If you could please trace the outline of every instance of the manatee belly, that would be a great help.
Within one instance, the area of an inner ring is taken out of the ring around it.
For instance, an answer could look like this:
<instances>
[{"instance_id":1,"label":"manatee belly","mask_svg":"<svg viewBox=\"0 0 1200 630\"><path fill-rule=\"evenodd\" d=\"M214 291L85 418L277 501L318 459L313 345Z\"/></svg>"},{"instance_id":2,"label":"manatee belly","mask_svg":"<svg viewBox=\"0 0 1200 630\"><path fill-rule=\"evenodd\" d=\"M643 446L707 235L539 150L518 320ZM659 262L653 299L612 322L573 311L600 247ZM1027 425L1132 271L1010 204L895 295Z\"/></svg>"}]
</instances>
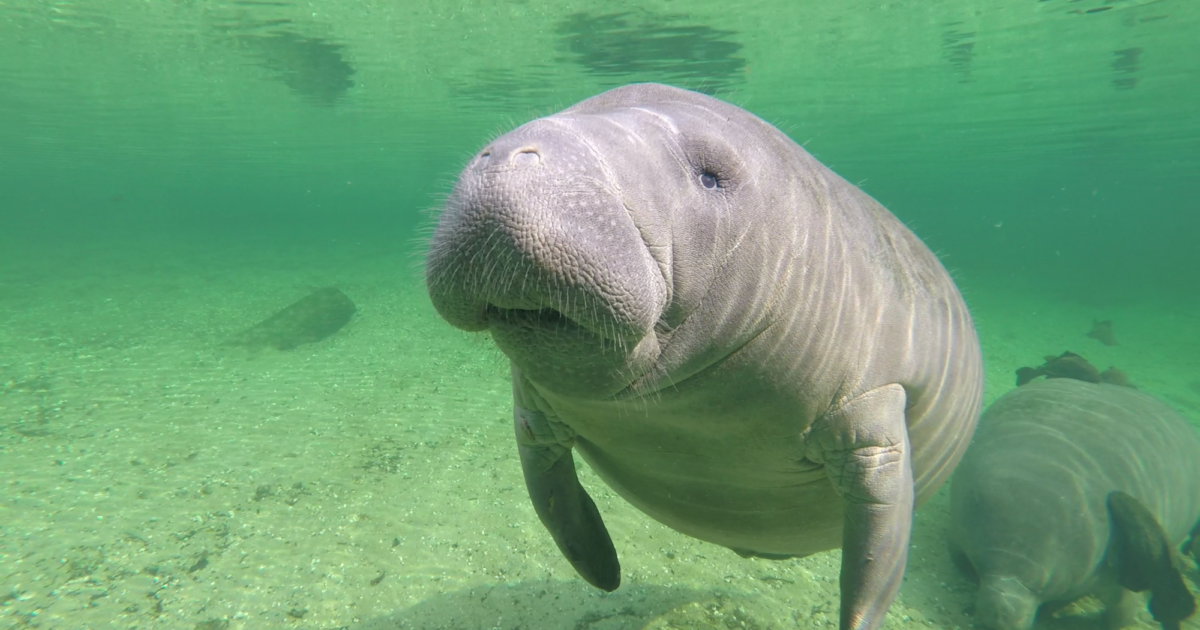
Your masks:
<instances>
[{"instance_id":1,"label":"manatee belly","mask_svg":"<svg viewBox=\"0 0 1200 630\"><path fill-rule=\"evenodd\" d=\"M668 444L641 451L608 451L584 439L578 439L575 448L599 476L623 498L654 519L684 534L733 549L757 553L801 556L838 547L841 542L842 506L822 466L803 460L798 461L761 452L753 459L705 455L671 450Z\"/></svg>"},{"instance_id":2,"label":"manatee belly","mask_svg":"<svg viewBox=\"0 0 1200 630\"><path fill-rule=\"evenodd\" d=\"M806 555L840 546L843 508L823 466L806 458L802 434L816 413L805 404L765 383L754 383L736 371L723 371L716 375L707 374L674 384L670 390L655 393L652 404L641 398L622 401L585 401L547 394L560 419L576 432L575 449L595 472L625 500L661 523L690 536L741 551L763 554Z\"/></svg>"}]
</instances>

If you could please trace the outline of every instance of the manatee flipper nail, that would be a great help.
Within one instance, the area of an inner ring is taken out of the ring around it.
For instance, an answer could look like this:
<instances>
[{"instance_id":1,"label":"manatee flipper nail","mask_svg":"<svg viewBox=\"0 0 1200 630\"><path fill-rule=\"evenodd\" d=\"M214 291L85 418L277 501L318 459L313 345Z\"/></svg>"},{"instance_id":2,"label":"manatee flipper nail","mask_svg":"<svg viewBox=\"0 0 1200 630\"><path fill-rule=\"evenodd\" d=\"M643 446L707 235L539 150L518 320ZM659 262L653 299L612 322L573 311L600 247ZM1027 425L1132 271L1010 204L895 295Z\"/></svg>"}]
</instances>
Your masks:
<instances>
[{"instance_id":1,"label":"manatee flipper nail","mask_svg":"<svg viewBox=\"0 0 1200 630\"><path fill-rule=\"evenodd\" d=\"M1108 560L1115 570L1118 582L1122 587L1135 592L1150 591L1149 609L1152 616L1166 630L1178 629L1182 620L1195 612L1195 600L1185 584L1174 560L1171 547L1161 526L1152 513L1135 498L1121 491L1112 491L1107 498L1111 529L1108 551Z\"/></svg>"}]
</instances>

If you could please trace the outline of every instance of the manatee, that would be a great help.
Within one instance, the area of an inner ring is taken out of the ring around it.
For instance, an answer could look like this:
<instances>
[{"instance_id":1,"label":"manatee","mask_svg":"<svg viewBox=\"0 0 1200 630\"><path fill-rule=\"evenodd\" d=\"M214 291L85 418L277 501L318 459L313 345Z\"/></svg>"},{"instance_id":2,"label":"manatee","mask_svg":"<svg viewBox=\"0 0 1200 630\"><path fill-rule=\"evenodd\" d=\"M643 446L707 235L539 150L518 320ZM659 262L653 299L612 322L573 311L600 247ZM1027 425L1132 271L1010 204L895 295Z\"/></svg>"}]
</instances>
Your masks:
<instances>
[{"instance_id":1,"label":"manatee","mask_svg":"<svg viewBox=\"0 0 1200 630\"><path fill-rule=\"evenodd\" d=\"M1178 573L1179 549L1200 521L1200 434L1181 416L1152 396L1128 387L1061 378L1035 381L1012 390L994 402L983 415L976 436L951 481L951 550L960 566L980 582L974 613L982 625L993 630L1028 630L1041 608L1049 612L1086 595L1097 596L1106 607L1104 623L1113 629L1130 623L1137 601L1130 591L1151 591L1151 614L1166 628L1174 628L1195 606Z\"/></svg>"},{"instance_id":2,"label":"manatee","mask_svg":"<svg viewBox=\"0 0 1200 630\"><path fill-rule=\"evenodd\" d=\"M913 509L945 481L968 444L981 405L982 371L978 341L970 315L952 279L928 248L879 203L826 168L783 133L745 110L702 94L653 83L615 88L492 140L465 165L439 217L426 258L429 297L443 319L465 331L486 331L511 362L515 435L527 488L537 515L575 570L595 587L612 591L621 583L618 557L598 509L577 478L575 452L626 501L675 530L752 557L796 557L841 547L841 628L876 628L902 583Z\"/></svg>"}]
</instances>

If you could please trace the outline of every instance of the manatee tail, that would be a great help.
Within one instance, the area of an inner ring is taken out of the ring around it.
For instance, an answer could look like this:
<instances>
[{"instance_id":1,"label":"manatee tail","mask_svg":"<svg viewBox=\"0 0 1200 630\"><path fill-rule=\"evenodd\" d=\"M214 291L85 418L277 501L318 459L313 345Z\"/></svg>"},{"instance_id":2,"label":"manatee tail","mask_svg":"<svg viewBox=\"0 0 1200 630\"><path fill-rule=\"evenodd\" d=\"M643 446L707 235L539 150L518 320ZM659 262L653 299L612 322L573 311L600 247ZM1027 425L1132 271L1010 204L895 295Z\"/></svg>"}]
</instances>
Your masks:
<instances>
[{"instance_id":1,"label":"manatee tail","mask_svg":"<svg viewBox=\"0 0 1200 630\"><path fill-rule=\"evenodd\" d=\"M1173 558L1171 547L1161 526L1153 515L1135 498L1123 492L1113 491L1106 497L1111 530L1107 554L1108 562L1114 567L1119 585L1133 592L1150 591L1149 612L1164 630L1178 630L1181 621L1193 614L1196 606L1194 597L1185 584Z\"/></svg>"}]
</instances>

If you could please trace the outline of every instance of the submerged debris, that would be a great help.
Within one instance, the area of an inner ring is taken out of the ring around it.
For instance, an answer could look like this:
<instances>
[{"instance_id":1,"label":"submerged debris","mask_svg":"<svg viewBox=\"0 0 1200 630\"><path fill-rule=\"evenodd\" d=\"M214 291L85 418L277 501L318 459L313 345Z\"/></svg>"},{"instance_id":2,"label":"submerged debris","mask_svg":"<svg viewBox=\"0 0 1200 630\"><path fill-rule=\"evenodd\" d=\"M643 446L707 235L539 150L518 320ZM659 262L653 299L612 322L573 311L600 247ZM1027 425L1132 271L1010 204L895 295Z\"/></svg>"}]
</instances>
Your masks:
<instances>
[{"instance_id":1,"label":"submerged debris","mask_svg":"<svg viewBox=\"0 0 1200 630\"><path fill-rule=\"evenodd\" d=\"M1112 321L1108 320L1102 321L1093 320L1093 326L1091 330L1086 336L1098 340L1106 346L1114 346L1119 345L1115 338L1112 328Z\"/></svg>"},{"instance_id":2,"label":"submerged debris","mask_svg":"<svg viewBox=\"0 0 1200 630\"><path fill-rule=\"evenodd\" d=\"M1137 389L1131 383L1125 373L1114 366L1110 366L1109 368L1100 374L1101 381L1107 383Z\"/></svg>"},{"instance_id":3,"label":"submerged debris","mask_svg":"<svg viewBox=\"0 0 1200 630\"><path fill-rule=\"evenodd\" d=\"M338 289L330 287L317 290L228 341L226 345L243 347L253 351L269 348L288 350L303 344L319 341L335 333L348 323L356 311L354 303Z\"/></svg>"},{"instance_id":4,"label":"submerged debris","mask_svg":"<svg viewBox=\"0 0 1200 630\"><path fill-rule=\"evenodd\" d=\"M1016 372L1017 378L1016 385L1021 386L1039 377L1044 376L1048 378L1067 378L1092 383L1105 383L1127 387L1135 388L1124 373L1115 367L1110 367L1102 373L1080 355L1067 351L1058 356L1046 356L1044 364L1036 368L1030 367L1021 367Z\"/></svg>"}]
</instances>

